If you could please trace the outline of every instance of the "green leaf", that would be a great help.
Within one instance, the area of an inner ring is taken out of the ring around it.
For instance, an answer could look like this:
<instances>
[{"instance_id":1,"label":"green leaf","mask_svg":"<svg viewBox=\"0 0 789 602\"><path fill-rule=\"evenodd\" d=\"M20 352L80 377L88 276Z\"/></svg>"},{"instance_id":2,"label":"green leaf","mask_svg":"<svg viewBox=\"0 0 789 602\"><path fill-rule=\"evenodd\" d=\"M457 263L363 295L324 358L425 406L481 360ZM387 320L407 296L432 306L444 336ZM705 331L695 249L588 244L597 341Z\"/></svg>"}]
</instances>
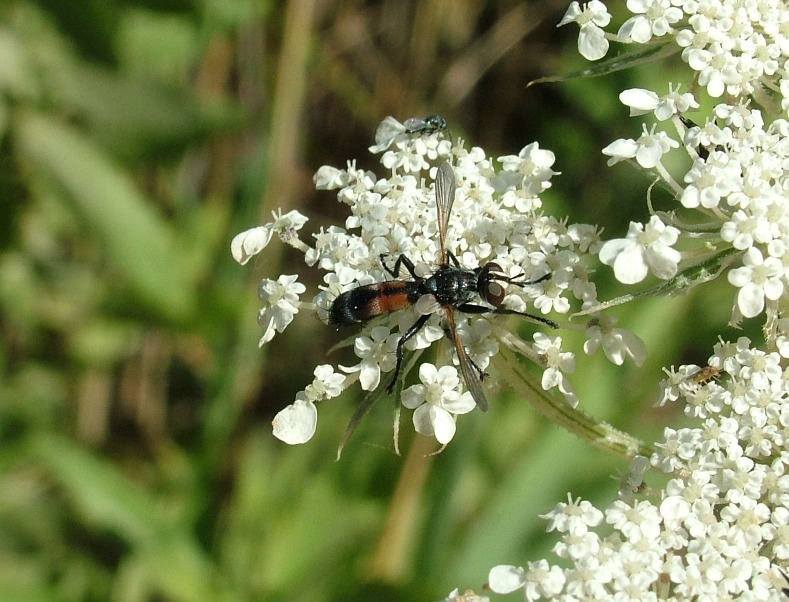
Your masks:
<instances>
[{"instance_id":1,"label":"green leaf","mask_svg":"<svg viewBox=\"0 0 789 602\"><path fill-rule=\"evenodd\" d=\"M386 386L380 385L374 390L367 394L357 405L351 417L339 444L336 459L340 459L344 448L351 437L362 420L369 412L377 401L386 393ZM399 397L399 388L395 395Z\"/></svg>"},{"instance_id":2,"label":"green leaf","mask_svg":"<svg viewBox=\"0 0 789 602\"><path fill-rule=\"evenodd\" d=\"M674 44L671 39L647 45L638 45L634 50L628 51L599 62L594 63L590 66L581 70L562 75L549 76L533 80L527 84L527 88L533 85L541 83L554 83L577 79L603 76L623 70L657 61L679 52L680 48Z\"/></svg>"},{"instance_id":3,"label":"green leaf","mask_svg":"<svg viewBox=\"0 0 789 602\"><path fill-rule=\"evenodd\" d=\"M33 455L42 462L64 489L80 514L93 524L117 534L129 542L138 545L151 542L159 529L156 519L156 506L152 498L138 486L131 481L111 463L82 449L78 444L60 436L41 433L32 440Z\"/></svg>"},{"instance_id":4,"label":"green leaf","mask_svg":"<svg viewBox=\"0 0 789 602\"><path fill-rule=\"evenodd\" d=\"M58 94L57 102L78 113L85 122L86 126L102 145L123 157L133 158L148 157L161 161L163 153L174 154L217 131L226 132L241 125L241 114L237 107L228 102L199 103L194 95L182 89L168 87L150 78L117 74L94 66L79 65L65 76L56 90Z\"/></svg>"},{"instance_id":5,"label":"green leaf","mask_svg":"<svg viewBox=\"0 0 789 602\"><path fill-rule=\"evenodd\" d=\"M60 30L66 34L69 40L79 48L81 54L94 60L109 64L115 61L113 43L121 11L118 3L99 0L83 0L76 11L75 5L67 0L40 0L39 4L54 17Z\"/></svg>"},{"instance_id":6,"label":"green leaf","mask_svg":"<svg viewBox=\"0 0 789 602\"><path fill-rule=\"evenodd\" d=\"M81 448L78 444L57 435L39 434L32 441L33 456L43 463L71 499L78 515L95 527L113 532L125 540L131 549L125 560L137 568L135 575L143 588L155 593L165 593L167 599L181 601L230 599L217 593L212 562L195 540L191 523L168 514L166 505L131 480L114 464Z\"/></svg>"},{"instance_id":7,"label":"green leaf","mask_svg":"<svg viewBox=\"0 0 789 602\"><path fill-rule=\"evenodd\" d=\"M194 293L172 233L163 220L152 208L152 202L139 192L125 173L75 130L51 118L32 113L23 113L14 123L20 150L39 172L49 178L65 192L85 221L88 231L102 242L109 258L126 284L145 304L171 319L183 319L194 311Z\"/></svg>"}]
</instances>

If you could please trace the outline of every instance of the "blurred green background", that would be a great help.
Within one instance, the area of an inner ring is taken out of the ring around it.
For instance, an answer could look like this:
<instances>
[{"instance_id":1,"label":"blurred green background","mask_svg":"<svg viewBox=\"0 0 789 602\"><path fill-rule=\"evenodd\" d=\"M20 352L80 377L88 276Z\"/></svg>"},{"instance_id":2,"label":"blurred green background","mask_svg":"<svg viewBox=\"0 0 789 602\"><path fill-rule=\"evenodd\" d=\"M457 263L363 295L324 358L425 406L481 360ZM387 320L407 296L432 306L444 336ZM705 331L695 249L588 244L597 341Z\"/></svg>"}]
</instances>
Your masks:
<instances>
[{"instance_id":1,"label":"blurred green background","mask_svg":"<svg viewBox=\"0 0 789 602\"><path fill-rule=\"evenodd\" d=\"M629 219L645 220L646 178L622 165L608 171L599 150L617 137L638 137L640 126L617 100L618 91L637 85L662 90L671 77L687 78L678 62L594 79L525 88L531 79L581 68L574 25L556 29L567 1L277 2L245 0L5 0L0 9L0 462L0 601L438 600L455 587L482 589L490 566L545 558L553 542L539 517L572 492L603 505L611 497L627 461L605 455L541 419L526 403L505 391L488 412L461 417L456 440L439 456L426 456L436 448L404 424L400 457L392 451L391 412L387 403L371 412L337 463L334 453L355 402L353 392L320 407L318 434L307 446L288 447L271 436L270 418L312 379L314 365L339 360L325 355L338 336L309 313L259 351L256 285L261 277L298 272L314 291L319 282L294 251L274 243L257 262L241 268L229 256L232 235L269 220L271 210L296 208L311 217L311 229L345 219L332 194L312 190L311 174L323 163L343 167L349 158L374 169L376 161L366 151L383 116L444 115L454 133L496 155L515 153L534 140L557 154L555 186L545 195L547 212L605 226L608 237L623 236ZM647 342L651 356L644 368L616 367L580 351L574 382L586 411L652 442L664 424L681 420L675 408L653 409L661 364L703 363L729 315L732 293L725 285L706 287L704 309L697 295L635 304L612 312ZM622 293L604 267L595 274L602 300Z\"/></svg>"}]
</instances>

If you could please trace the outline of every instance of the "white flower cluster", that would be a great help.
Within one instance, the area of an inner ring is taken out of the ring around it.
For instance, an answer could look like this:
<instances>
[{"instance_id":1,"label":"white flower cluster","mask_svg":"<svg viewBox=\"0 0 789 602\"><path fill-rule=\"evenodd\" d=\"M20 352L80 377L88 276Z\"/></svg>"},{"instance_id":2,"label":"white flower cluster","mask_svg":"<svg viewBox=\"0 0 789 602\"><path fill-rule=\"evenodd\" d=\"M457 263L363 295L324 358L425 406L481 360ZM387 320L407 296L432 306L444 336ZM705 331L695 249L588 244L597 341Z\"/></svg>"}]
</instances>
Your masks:
<instances>
[{"instance_id":1,"label":"white flower cluster","mask_svg":"<svg viewBox=\"0 0 789 602\"><path fill-rule=\"evenodd\" d=\"M698 424L677 430L668 427L650 459L636 458L618 499L601 511L585 500L559 504L546 516L549 531L555 530L562 535L554 550L562 565L540 560L525 567L495 566L489 573L490 588L499 594L522 590L527 601L546 599L561 601L587 600L682 601L704 600L775 601L787 599L782 590L789 586L782 572L789 564L789 405L786 401L789 390L778 354L752 349L747 338L717 345L707 367L683 366L664 381L661 402L683 401L686 415L694 418ZM669 480L661 490L651 490L642 479L650 464L654 473L665 473Z\"/></svg>"},{"instance_id":2,"label":"white flower cluster","mask_svg":"<svg viewBox=\"0 0 789 602\"><path fill-rule=\"evenodd\" d=\"M675 135L644 126L640 138L616 140L602 151L611 157L609 165L626 159L655 175L676 198L680 207L695 212L697 217L681 221L672 214L653 214L647 224L632 223L626 238L608 241L601 249L600 261L613 267L617 279L628 285L642 281L649 273L668 281L686 268L708 263L717 274L727 270L728 280L737 290L732 318L777 315L786 310L784 291L789 282L789 123L784 117L765 122L765 115L789 110L789 11L784 1L768 0L734 2L721 0L628 0L627 7L633 14L614 35L589 32L608 23L606 7L595 0L581 6L574 1L561 24L574 21L582 27L578 45L587 58L602 58L610 40L640 45L660 36L682 48L682 57L692 71L692 89L702 85L713 99L726 94L729 100L714 107L711 116L697 125L683 115L700 107L694 96L671 86L665 97L649 90L625 90L619 97L635 116L652 112L658 122L674 123ZM674 178L664 166L664 156L672 152L690 155L690 167L681 178ZM751 107L754 100L767 110Z\"/></svg>"},{"instance_id":3,"label":"white flower cluster","mask_svg":"<svg viewBox=\"0 0 789 602\"><path fill-rule=\"evenodd\" d=\"M351 209L343 227L331 226L314 234L314 245L307 245L297 234L307 220L295 211L285 215L275 214L275 222L238 234L231 246L235 259L243 264L266 246L276 232L281 240L303 251L306 264L324 270L322 290L308 304L299 300L306 289L293 274L262 280L259 289L263 305L258 319L265 332L259 343L265 344L290 324L301 308L315 309L326 322L330 322L332 304L341 294L357 287L392 280L391 267L400 255L410 259L421 278L434 273L441 255L434 184L437 164L450 163L458 187L446 233L446 247L465 269L474 270L492 261L512 280L534 284L508 286L502 307L518 312L569 313L572 301L588 310L597 304L595 285L589 281L585 258L599 250L599 234L594 226L567 223L542 213L540 194L552 184L554 154L531 143L518 154L491 159L481 148L466 149L462 140L454 142L442 131L414 132L390 117L379 126L373 148L390 174L383 179L350 163L345 171L324 165L315 175L316 188L337 190L337 199ZM418 353L445 337L444 312L435 304L420 301L398 311L373 311L377 319L366 321L352 341L358 363L336 372L330 365L317 367L313 384L297 395L296 401L280 412L274 420L274 435L288 443L304 443L314 435L317 419L316 402L336 397L356 381L364 391L376 391L388 373L395 369L397 343L421 315L432 314L423 328L405 344L406 351ZM456 416L473 410L475 401L464 386L452 355L439 356L439 365L421 363L419 370L420 383L402 390L402 406L412 410L415 430L445 444L454 437ZM527 355L544 367L543 388L557 390L573 405L576 400L566 375L574 369L574 354L561 348L562 338L537 332ZM502 316L454 311L459 336L475 366L485 371L501 345L494 322ZM601 317L588 325L587 354L599 348L617 365L629 356L638 364L645 358L642 341ZM397 277L411 279L404 272Z\"/></svg>"},{"instance_id":4,"label":"white flower cluster","mask_svg":"<svg viewBox=\"0 0 789 602\"><path fill-rule=\"evenodd\" d=\"M632 285L651 275L676 282L676 290L724 273L737 290L734 318L766 315L771 351L755 350L747 338L717 345L707 367L688 365L667 371L659 403L682 402L691 426L666 429L652 456L636 458L616 500L601 510L581 499L559 504L545 517L562 538L553 549L559 561L538 560L525 566L496 566L489 573L490 590L499 593L521 592L526 600L752 601L786 600L789 595L789 381L785 359L789 357L786 287L789 283L789 125L789 9L781 0L626 0L631 15L613 35L603 31L612 19L602 1L585 3L572 2L560 26L574 21L580 26L579 51L591 61L604 57L611 43L678 45L691 73L690 89L704 88L711 98L727 97L696 125L685 114L700 107L696 97L671 84L667 95L640 89L625 90L619 97L634 117L651 113L659 124L673 124L673 133L644 125L640 138L617 140L604 149L610 165L627 160L652 176L676 197L678 210L695 214L689 219L652 211L648 223L632 223L626 238L607 241L600 249L600 261L613 267L617 280ZM680 178L673 177L663 162L668 153L689 155L688 168ZM653 486L644 481L645 472L657 481Z\"/></svg>"},{"instance_id":5,"label":"white flower cluster","mask_svg":"<svg viewBox=\"0 0 789 602\"><path fill-rule=\"evenodd\" d=\"M682 58L695 73L697 82L714 98L719 98L725 93L733 97L742 97L780 92L783 97L783 110L789 109L789 74L786 67L789 60L789 45L787 41L787 8L784 0L627 0L626 7L634 15L623 23L616 34L608 34L602 29L610 23L611 17L605 4L598 0L582 3L572 1L559 26L574 22L580 26L578 46L580 54L591 61L603 58L609 49L609 41L642 44L666 37L680 48Z\"/></svg>"},{"instance_id":6,"label":"white flower cluster","mask_svg":"<svg viewBox=\"0 0 789 602\"><path fill-rule=\"evenodd\" d=\"M694 240L703 242L703 250L686 252L697 262L731 250L737 253L741 266L728 271L728 281L739 289L736 299L736 311L746 317L756 317L767 308L776 314L782 308L784 287L789 282L789 204L786 199L789 188L789 122L779 118L765 128L760 110L723 104L714 108L715 120L709 120L703 127L691 125L688 129L679 121L684 130L685 148L693 157L693 164L684 176L684 187L677 183L663 167L659 154L668 152L668 144L661 151L650 153L648 164L637 154L645 149L655 151L654 136L644 136L636 141L617 141L604 150L616 160L634 157L641 167L657 168L663 180L675 193L682 207L696 211L706 218L705 223L695 226L681 224L670 216L662 218L654 214L647 225L632 224L627 238L608 241L601 250L601 261L612 266L618 279L625 283L639 282L650 272L665 280L676 275L682 255L672 247L681 239L687 246ZM629 90L629 99L635 103L636 92L647 92Z\"/></svg>"}]
</instances>

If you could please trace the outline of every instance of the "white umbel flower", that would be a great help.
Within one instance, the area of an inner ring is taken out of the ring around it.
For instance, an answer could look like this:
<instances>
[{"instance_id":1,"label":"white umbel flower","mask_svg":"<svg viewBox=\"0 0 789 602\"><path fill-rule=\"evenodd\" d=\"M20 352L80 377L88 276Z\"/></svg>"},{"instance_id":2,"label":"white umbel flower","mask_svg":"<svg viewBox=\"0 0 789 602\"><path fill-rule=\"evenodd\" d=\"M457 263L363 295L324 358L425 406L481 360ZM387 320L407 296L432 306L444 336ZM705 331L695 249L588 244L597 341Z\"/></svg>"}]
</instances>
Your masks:
<instances>
[{"instance_id":1,"label":"white umbel flower","mask_svg":"<svg viewBox=\"0 0 789 602\"><path fill-rule=\"evenodd\" d=\"M749 318L757 316L765 309L765 298L775 302L783 295L784 287L783 281L784 269L782 262L778 258L772 257L764 258L759 248L751 247L743 256L743 266L730 271L728 277L730 283L740 289L737 298L737 305L743 316Z\"/></svg>"},{"instance_id":2,"label":"white umbel flower","mask_svg":"<svg viewBox=\"0 0 789 602\"><path fill-rule=\"evenodd\" d=\"M631 222L627 237L623 239L614 239L605 243L599 252L600 259L604 264L612 266L617 280L626 284L632 284L642 281L649 272L664 280L673 277L676 273L681 256L679 252L672 248L679 238L679 230L662 222L658 216L652 216L647 225Z\"/></svg>"},{"instance_id":3,"label":"white umbel flower","mask_svg":"<svg viewBox=\"0 0 789 602\"><path fill-rule=\"evenodd\" d=\"M446 444L453 438L456 430L455 415L468 413L474 409L475 403L470 393L459 391L460 381L457 371L453 366L444 366L437 368L433 364L423 363L418 370L421 384L413 385L402 392L402 403L406 408L414 409L413 420L416 431L422 435L434 436L439 443Z\"/></svg>"},{"instance_id":4,"label":"white umbel flower","mask_svg":"<svg viewBox=\"0 0 789 602\"><path fill-rule=\"evenodd\" d=\"M602 28L610 24L611 16L604 4L598 0L591 0L582 6L576 1L572 1L558 27L573 22L579 23L580 28L578 43L579 53L589 60L598 60L606 55L609 45L605 32Z\"/></svg>"}]
</instances>

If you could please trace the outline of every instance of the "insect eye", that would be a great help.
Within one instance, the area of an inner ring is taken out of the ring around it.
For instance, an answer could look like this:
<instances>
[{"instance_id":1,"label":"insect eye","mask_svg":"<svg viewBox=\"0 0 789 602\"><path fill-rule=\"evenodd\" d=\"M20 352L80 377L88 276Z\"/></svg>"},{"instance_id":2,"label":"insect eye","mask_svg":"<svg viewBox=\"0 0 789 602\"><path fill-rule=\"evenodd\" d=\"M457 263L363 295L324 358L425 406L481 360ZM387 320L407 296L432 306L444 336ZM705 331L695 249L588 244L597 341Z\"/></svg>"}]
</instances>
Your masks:
<instances>
[{"instance_id":1,"label":"insect eye","mask_svg":"<svg viewBox=\"0 0 789 602\"><path fill-rule=\"evenodd\" d=\"M481 297L490 304L496 307L500 306L503 301L505 294L504 288L497 280L505 279L505 277L496 275L503 273L501 268L496 262L490 262L479 268L478 275L478 291Z\"/></svg>"},{"instance_id":2,"label":"insect eye","mask_svg":"<svg viewBox=\"0 0 789 602\"><path fill-rule=\"evenodd\" d=\"M505 289L497 282L489 280L486 284L483 295L486 301L492 306L497 307L501 305L505 296Z\"/></svg>"}]
</instances>

